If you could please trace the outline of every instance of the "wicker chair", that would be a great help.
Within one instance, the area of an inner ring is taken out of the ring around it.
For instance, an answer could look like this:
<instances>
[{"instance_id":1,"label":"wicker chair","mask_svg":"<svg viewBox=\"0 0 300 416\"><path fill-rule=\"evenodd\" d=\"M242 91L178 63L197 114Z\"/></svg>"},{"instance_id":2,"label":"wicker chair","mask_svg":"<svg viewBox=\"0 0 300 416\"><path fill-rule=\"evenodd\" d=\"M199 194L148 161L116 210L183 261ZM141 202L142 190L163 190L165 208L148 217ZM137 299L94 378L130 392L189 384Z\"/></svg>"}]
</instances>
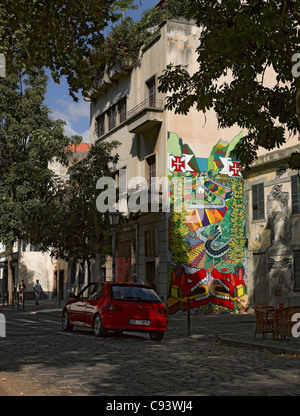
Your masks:
<instances>
[{"instance_id":1,"label":"wicker chair","mask_svg":"<svg viewBox=\"0 0 300 416\"><path fill-rule=\"evenodd\" d=\"M256 326L255 330L254 337L256 337L256 334L262 334L262 339L265 339L267 334L270 333L272 334L274 339L275 334L274 329L275 310L273 306L267 305L263 305L261 306L257 306L253 309L255 309L256 319Z\"/></svg>"},{"instance_id":2,"label":"wicker chair","mask_svg":"<svg viewBox=\"0 0 300 416\"><path fill-rule=\"evenodd\" d=\"M274 333L277 340L280 336L282 340L283 339L290 338L292 335L291 331L294 324L296 323L292 321L293 314L300 313L300 306L293 306L291 307L287 307L276 311L274 321Z\"/></svg>"}]
</instances>

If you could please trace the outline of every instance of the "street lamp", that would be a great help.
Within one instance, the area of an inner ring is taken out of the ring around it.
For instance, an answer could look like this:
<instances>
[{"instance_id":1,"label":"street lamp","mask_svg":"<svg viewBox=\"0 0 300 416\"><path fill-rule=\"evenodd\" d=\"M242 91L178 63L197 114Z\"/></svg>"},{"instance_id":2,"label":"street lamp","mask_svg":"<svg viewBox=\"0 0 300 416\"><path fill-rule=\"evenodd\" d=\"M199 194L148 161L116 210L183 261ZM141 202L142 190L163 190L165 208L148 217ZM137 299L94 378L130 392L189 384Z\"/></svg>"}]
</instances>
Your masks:
<instances>
[{"instance_id":1,"label":"street lamp","mask_svg":"<svg viewBox=\"0 0 300 416\"><path fill-rule=\"evenodd\" d=\"M116 280L116 227L118 226L119 222L120 215L119 211L109 212L109 219L112 231L112 281L115 282Z\"/></svg>"}]
</instances>

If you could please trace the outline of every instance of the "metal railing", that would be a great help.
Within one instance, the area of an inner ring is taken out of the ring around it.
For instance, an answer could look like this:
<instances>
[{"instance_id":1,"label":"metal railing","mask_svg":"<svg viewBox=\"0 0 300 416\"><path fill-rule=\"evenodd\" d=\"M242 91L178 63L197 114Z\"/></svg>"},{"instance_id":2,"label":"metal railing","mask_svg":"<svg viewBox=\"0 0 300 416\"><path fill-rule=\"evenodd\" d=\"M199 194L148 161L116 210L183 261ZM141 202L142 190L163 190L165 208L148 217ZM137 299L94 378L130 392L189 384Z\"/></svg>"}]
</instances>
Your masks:
<instances>
[{"instance_id":1,"label":"metal railing","mask_svg":"<svg viewBox=\"0 0 300 416\"><path fill-rule=\"evenodd\" d=\"M131 117L137 114L147 108L162 110L163 110L163 100L156 100L150 99L148 98L130 110L127 115L129 117Z\"/></svg>"}]
</instances>

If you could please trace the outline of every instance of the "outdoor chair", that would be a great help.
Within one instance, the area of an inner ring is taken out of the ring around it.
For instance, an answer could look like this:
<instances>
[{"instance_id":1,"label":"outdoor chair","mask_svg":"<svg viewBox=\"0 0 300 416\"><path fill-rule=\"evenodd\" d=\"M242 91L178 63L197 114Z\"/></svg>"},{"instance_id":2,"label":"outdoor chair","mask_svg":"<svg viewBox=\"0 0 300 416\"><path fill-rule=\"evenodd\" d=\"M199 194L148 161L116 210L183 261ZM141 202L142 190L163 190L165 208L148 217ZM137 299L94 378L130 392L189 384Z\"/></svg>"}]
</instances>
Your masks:
<instances>
[{"instance_id":1,"label":"outdoor chair","mask_svg":"<svg viewBox=\"0 0 300 416\"><path fill-rule=\"evenodd\" d=\"M274 321L274 331L276 339L280 338L282 339L286 339L291 337L292 335L292 328L294 324L296 323L292 321L293 314L300 313L300 306L290 306L292 307L287 307L276 311Z\"/></svg>"},{"instance_id":2,"label":"outdoor chair","mask_svg":"<svg viewBox=\"0 0 300 416\"><path fill-rule=\"evenodd\" d=\"M262 334L262 339L265 339L267 334L270 333L272 334L274 339L275 334L274 333L274 328L275 310L273 306L267 305L260 305L262 306L257 306L253 309L255 309L256 321L256 326L254 336L255 338L257 334Z\"/></svg>"}]
</instances>

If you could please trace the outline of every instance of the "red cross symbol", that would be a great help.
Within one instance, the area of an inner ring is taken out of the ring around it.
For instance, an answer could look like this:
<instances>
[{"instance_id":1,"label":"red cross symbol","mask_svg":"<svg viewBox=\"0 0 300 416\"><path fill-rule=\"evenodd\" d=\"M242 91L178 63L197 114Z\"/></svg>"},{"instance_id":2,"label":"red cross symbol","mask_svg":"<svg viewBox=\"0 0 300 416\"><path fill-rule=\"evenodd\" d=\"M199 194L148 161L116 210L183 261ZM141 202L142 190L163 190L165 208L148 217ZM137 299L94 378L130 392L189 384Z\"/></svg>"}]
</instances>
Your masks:
<instances>
[{"instance_id":1,"label":"red cross symbol","mask_svg":"<svg viewBox=\"0 0 300 416\"><path fill-rule=\"evenodd\" d=\"M176 172L185 172L185 159L181 157L176 157L175 155L174 159L176 160L172 160L172 168L176 168L173 170Z\"/></svg>"},{"instance_id":2,"label":"red cross symbol","mask_svg":"<svg viewBox=\"0 0 300 416\"><path fill-rule=\"evenodd\" d=\"M241 174L240 173L242 169L239 167L239 163L237 162L232 162L229 169L231 173L232 171L233 173L232 177L241 177Z\"/></svg>"}]
</instances>

